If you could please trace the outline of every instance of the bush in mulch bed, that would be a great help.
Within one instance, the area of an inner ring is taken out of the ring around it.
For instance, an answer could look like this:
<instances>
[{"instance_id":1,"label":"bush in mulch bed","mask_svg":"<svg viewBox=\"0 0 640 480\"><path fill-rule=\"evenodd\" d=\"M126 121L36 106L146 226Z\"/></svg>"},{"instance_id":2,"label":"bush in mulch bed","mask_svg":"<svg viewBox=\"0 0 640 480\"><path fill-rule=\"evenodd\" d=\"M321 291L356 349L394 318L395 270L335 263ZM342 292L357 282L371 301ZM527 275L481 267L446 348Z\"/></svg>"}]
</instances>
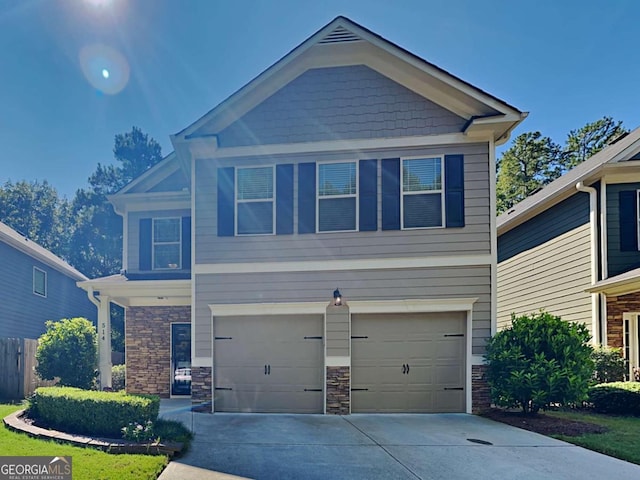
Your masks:
<instances>
[{"instance_id":1,"label":"bush in mulch bed","mask_svg":"<svg viewBox=\"0 0 640 480\"><path fill-rule=\"evenodd\" d=\"M580 436L586 434L603 433L609 430L605 427L587 422L556 417L538 413L534 415L526 414L520 411L511 411L496 409L492 409L481 414L486 418L520 428L545 435L553 435Z\"/></svg>"}]
</instances>

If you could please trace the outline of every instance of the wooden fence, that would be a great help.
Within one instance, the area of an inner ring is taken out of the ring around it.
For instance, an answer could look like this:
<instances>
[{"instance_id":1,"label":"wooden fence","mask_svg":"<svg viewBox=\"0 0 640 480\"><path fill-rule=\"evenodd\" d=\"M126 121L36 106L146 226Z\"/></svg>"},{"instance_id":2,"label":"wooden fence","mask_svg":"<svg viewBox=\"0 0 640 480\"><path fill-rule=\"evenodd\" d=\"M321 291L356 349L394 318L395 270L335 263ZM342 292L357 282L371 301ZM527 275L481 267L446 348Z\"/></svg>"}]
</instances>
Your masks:
<instances>
[{"instance_id":1,"label":"wooden fence","mask_svg":"<svg viewBox=\"0 0 640 480\"><path fill-rule=\"evenodd\" d=\"M18 400L30 396L34 391L36 387L42 384L37 377L35 370L36 361L35 357L38 341L32 339L10 338L0 338L0 398L10 400Z\"/></svg>"}]
</instances>

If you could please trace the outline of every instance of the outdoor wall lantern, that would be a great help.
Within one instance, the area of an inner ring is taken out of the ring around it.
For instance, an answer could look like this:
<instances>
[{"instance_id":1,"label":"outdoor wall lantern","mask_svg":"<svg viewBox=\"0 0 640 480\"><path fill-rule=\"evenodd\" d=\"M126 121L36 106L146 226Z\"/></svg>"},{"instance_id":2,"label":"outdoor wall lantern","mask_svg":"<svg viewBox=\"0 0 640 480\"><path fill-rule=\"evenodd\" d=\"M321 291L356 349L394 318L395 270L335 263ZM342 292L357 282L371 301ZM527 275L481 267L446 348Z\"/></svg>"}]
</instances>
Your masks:
<instances>
[{"instance_id":1,"label":"outdoor wall lantern","mask_svg":"<svg viewBox=\"0 0 640 480\"><path fill-rule=\"evenodd\" d=\"M338 288L337 287L333 293L334 305L335 306L341 306L342 304L342 299L341 294Z\"/></svg>"}]
</instances>

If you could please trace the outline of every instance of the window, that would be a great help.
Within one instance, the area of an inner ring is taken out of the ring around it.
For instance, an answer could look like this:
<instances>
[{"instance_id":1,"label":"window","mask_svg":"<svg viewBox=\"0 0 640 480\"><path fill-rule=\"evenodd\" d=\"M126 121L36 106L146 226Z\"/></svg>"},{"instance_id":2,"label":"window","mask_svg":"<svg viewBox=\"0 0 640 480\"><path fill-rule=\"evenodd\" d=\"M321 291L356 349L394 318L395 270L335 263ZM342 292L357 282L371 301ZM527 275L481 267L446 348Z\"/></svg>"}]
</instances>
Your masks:
<instances>
[{"instance_id":1,"label":"window","mask_svg":"<svg viewBox=\"0 0 640 480\"><path fill-rule=\"evenodd\" d=\"M355 231L357 223L357 162L341 162L339 163L324 163L318 164L318 172L317 176L318 182L318 201L317 230L320 232Z\"/></svg>"},{"instance_id":2,"label":"window","mask_svg":"<svg viewBox=\"0 0 640 480\"><path fill-rule=\"evenodd\" d=\"M273 234L275 217L274 212L274 169L272 165L265 167L236 168L236 235L244 235Z\"/></svg>"},{"instance_id":3,"label":"window","mask_svg":"<svg viewBox=\"0 0 640 480\"><path fill-rule=\"evenodd\" d=\"M40 296L45 297L47 296L47 273L44 271L36 267L33 267L33 293Z\"/></svg>"},{"instance_id":4,"label":"window","mask_svg":"<svg viewBox=\"0 0 640 480\"><path fill-rule=\"evenodd\" d=\"M402 159L402 185L402 200L401 204L402 212L402 229L434 227L442 227L444 215L442 161L441 157L428 158Z\"/></svg>"},{"instance_id":5,"label":"window","mask_svg":"<svg viewBox=\"0 0 640 480\"><path fill-rule=\"evenodd\" d=\"M640 251L640 190L636 190L636 214L635 223L637 234L636 249Z\"/></svg>"},{"instance_id":6,"label":"window","mask_svg":"<svg viewBox=\"0 0 640 480\"><path fill-rule=\"evenodd\" d=\"M168 269L181 269L181 218L157 218L153 220L153 270Z\"/></svg>"}]
</instances>

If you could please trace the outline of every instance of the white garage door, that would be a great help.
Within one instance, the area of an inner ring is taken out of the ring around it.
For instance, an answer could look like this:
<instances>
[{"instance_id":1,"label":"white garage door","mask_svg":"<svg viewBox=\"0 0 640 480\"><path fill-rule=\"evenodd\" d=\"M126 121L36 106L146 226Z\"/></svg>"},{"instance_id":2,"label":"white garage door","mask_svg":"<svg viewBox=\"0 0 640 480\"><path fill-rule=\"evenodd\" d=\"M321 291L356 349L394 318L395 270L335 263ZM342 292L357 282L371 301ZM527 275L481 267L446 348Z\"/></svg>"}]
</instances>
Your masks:
<instances>
[{"instance_id":1,"label":"white garage door","mask_svg":"<svg viewBox=\"0 0 640 480\"><path fill-rule=\"evenodd\" d=\"M351 398L352 412L408 413L465 412L465 336L466 314L462 312L427 314L396 314L352 315L352 394Z\"/></svg>"},{"instance_id":2,"label":"white garage door","mask_svg":"<svg viewBox=\"0 0 640 480\"><path fill-rule=\"evenodd\" d=\"M241 412L321 413L323 409L323 317L316 315L301 315L297 316L261 316L216 318L214 323L215 339L214 405L216 411Z\"/></svg>"}]
</instances>

